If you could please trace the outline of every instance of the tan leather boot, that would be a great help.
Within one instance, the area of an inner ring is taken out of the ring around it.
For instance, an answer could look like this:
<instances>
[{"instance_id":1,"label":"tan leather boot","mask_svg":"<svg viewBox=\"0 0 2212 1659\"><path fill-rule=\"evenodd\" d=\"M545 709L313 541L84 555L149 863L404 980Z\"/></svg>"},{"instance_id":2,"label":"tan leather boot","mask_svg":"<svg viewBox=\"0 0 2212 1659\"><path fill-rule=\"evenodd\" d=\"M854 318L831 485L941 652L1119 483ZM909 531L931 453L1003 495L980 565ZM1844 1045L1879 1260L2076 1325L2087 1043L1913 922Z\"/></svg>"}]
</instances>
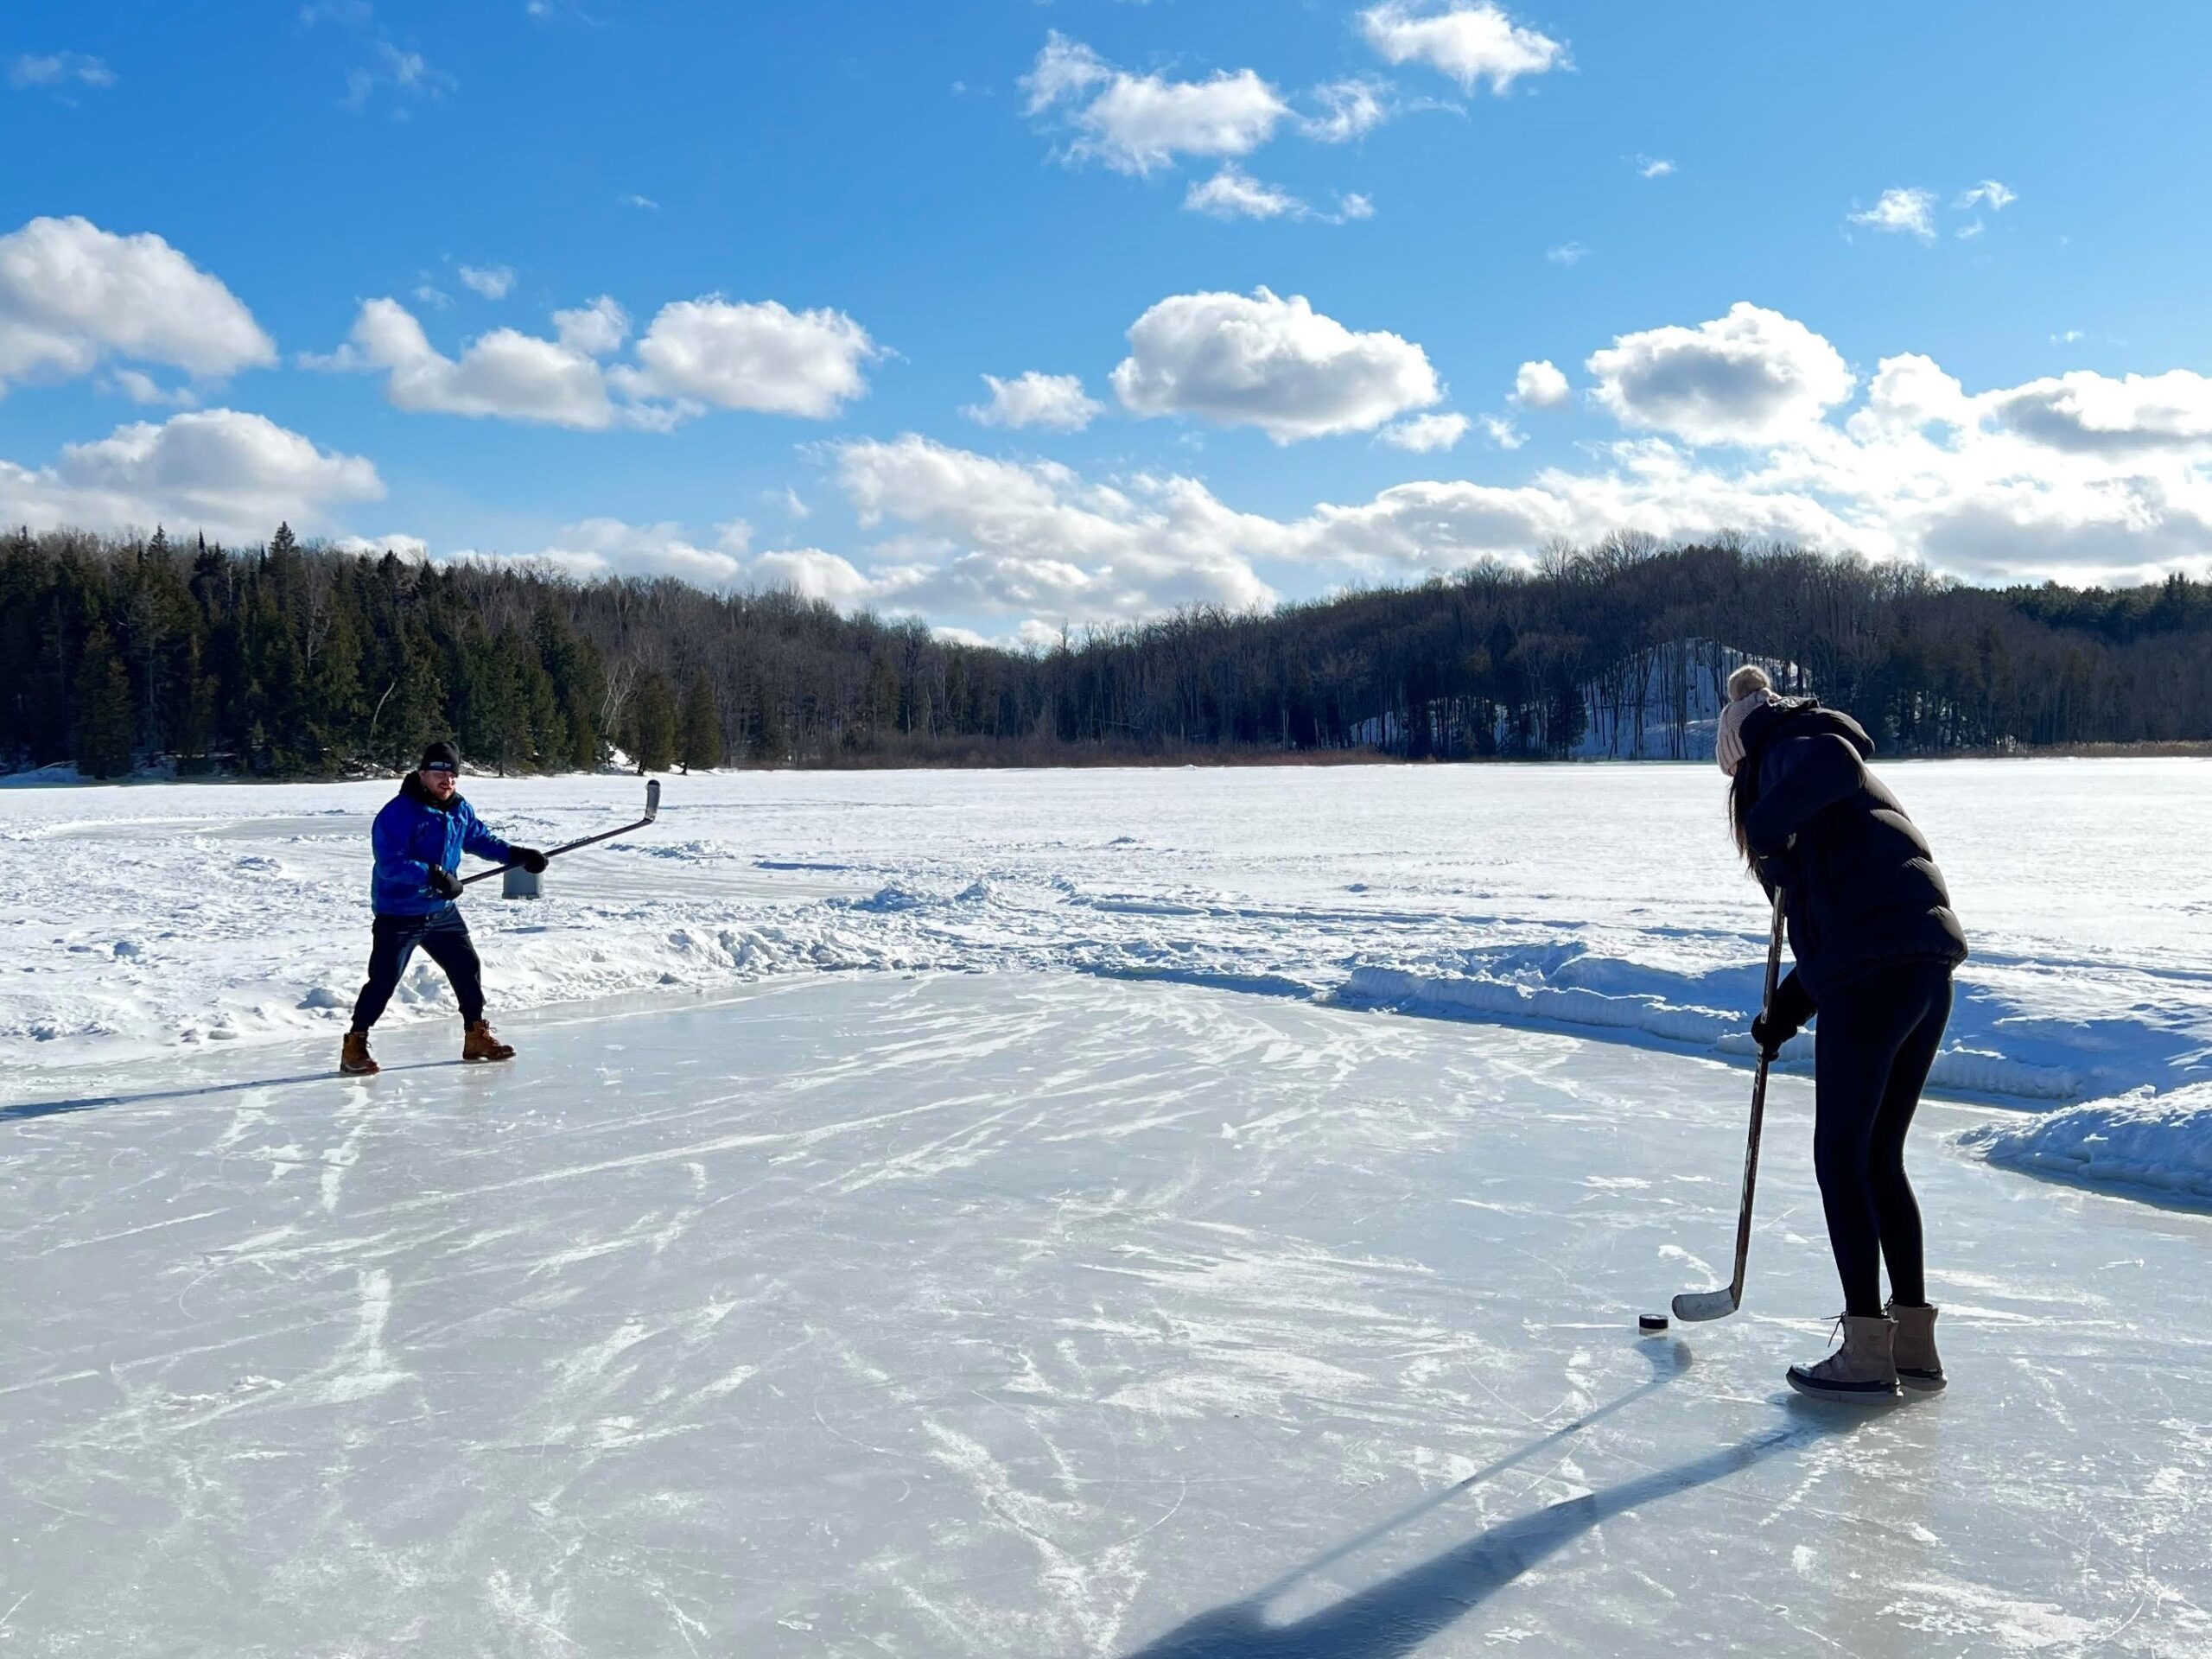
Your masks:
<instances>
[{"instance_id":1,"label":"tan leather boot","mask_svg":"<svg viewBox=\"0 0 2212 1659\"><path fill-rule=\"evenodd\" d=\"M1906 1306L1891 1301L1887 1310L1896 1326L1893 1351L1899 1382L1904 1389L1917 1392L1940 1392L1947 1384L1933 1333L1939 1310L1932 1306Z\"/></svg>"},{"instance_id":2,"label":"tan leather boot","mask_svg":"<svg viewBox=\"0 0 2212 1659\"><path fill-rule=\"evenodd\" d=\"M515 1052L512 1047L499 1041L495 1038L487 1021L480 1020L466 1027L462 1059L467 1062L505 1061L513 1058Z\"/></svg>"},{"instance_id":3,"label":"tan leather boot","mask_svg":"<svg viewBox=\"0 0 2212 1659\"><path fill-rule=\"evenodd\" d=\"M345 1076L375 1076L381 1069L369 1052L367 1033L364 1031L349 1031L345 1036L341 1052L340 1071Z\"/></svg>"},{"instance_id":4,"label":"tan leather boot","mask_svg":"<svg viewBox=\"0 0 2212 1659\"><path fill-rule=\"evenodd\" d=\"M1787 1382L1800 1392L1815 1397L1853 1403L1879 1403L1897 1399L1901 1388L1893 1355L1894 1324L1889 1318L1844 1315L1838 1320L1843 1333L1843 1346L1826 1359L1810 1366L1791 1366L1787 1372Z\"/></svg>"}]
</instances>

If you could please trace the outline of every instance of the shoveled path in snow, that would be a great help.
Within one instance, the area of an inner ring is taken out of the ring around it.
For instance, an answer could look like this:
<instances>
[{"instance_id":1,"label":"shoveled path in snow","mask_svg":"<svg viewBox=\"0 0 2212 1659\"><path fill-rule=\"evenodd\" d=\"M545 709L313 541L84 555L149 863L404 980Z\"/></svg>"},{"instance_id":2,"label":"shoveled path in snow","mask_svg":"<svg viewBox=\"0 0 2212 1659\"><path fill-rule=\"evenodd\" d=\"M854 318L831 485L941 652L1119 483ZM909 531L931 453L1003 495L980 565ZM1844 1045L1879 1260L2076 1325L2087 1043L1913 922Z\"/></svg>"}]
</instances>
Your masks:
<instances>
[{"instance_id":1,"label":"shoveled path in snow","mask_svg":"<svg viewBox=\"0 0 2212 1659\"><path fill-rule=\"evenodd\" d=\"M1501 1027L1446 1025L1169 985L981 976L816 980L677 1007L634 1003L512 1020L516 1065L461 1069L443 1032L396 1033L373 1083L318 1077L328 1052L270 1048L167 1067L67 1074L0 1121L0 1654L1091 1655L1193 1659L1464 1654L2170 1654L2212 1649L2212 1220L2044 1185L1959 1156L1941 1138L1992 1113L1933 1104L1916 1163L1932 1225L1952 1392L1864 1419L1796 1403L1780 1370L1821 1347L1835 1299L1807 1163L1807 1086L1778 1082L1750 1312L1723 1325L1640 1341L1634 1316L1712 1278L1730 1243L1748 1074L1723 1065Z\"/></svg>"}]
</instances>

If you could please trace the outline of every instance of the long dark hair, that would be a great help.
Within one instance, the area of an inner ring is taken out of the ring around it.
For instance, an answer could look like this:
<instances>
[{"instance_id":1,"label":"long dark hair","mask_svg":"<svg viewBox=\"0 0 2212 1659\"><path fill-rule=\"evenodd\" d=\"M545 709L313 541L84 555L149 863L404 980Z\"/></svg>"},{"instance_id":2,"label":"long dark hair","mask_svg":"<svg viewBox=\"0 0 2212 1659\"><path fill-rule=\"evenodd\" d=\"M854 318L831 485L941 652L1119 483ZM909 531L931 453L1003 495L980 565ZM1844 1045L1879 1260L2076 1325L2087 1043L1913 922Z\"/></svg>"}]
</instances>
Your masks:
<instances>
[{"instance_id":1,"label":"long dark hair","mask_svg":"<svg viewBox=\"0 0 2212 1659\"><path fill-rule=\"evenodd\" d=\"M1728 798L1728 810L1732 840L1747 868L1756 876L1759 872L1758 861L1751 849L1746 820L1759 795L1760 754L1748 752L1738 764L1732 778Z\"/></svg>"}]
</instances>

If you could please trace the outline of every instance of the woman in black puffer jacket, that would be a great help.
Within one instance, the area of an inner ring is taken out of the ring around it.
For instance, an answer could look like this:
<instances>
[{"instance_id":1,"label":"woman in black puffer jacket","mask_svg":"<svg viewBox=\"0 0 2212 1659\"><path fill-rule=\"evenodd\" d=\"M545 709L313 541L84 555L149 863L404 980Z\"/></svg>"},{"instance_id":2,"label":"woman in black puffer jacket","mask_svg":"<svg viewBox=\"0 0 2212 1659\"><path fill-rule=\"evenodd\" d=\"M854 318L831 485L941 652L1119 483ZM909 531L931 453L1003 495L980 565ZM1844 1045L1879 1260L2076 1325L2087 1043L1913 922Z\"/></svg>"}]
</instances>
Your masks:
<instances>
[{"instance_id":1,"label":"woman in black puffer jacket","mask_svg":"<svg viewBox=\"0 0 2212 1659\"><path fill-rule=\"evenodd\" d=\"M1874 745L1858 722L1812 700L1777 697L1763 671L1750 665L1732 675L1717 747L1720 765L1732 777L1731 819L1738 848L1770 894L1780 888L1795 965L1752 1033L1767 1057L1816 1017L1815 1159L1830 1238L1846 1297L1843 1348L1816 1365L1790 1368L1788 1381L1802 1392L1842 1400L1887 1400L1904 1387L1932 1391L1944 1385L1924 1289L1922 1217L1904 1166L1904 1140L1952 1008L1952 972L1968 950L1931 849L1893 794L1866 768ZM1886 1262L1893 1296L1885 1310L1880 1297L1880 1267Z\"/></svg>"}]
</instances>

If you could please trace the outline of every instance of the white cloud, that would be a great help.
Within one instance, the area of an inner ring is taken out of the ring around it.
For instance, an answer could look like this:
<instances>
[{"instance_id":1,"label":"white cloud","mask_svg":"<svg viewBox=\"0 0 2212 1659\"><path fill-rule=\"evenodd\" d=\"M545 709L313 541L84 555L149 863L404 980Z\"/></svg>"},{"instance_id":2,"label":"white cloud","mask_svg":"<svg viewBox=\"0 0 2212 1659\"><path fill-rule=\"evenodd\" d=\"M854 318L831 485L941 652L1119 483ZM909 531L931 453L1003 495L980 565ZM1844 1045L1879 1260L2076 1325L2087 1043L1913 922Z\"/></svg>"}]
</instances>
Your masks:
<instances>
[{"instance_id":1,"label":"white cloud","mask_svg":"<svg viewBox=\"0 0 2212 1659\"><path fill-rule=\"evenodd\" d=\"M751 558L746 582L754 589L788 588L810 600L822 601L844 609L865 605L873 598L876 585L843 557L821 550L809 549L764 552Z\"/></svg>"},{"instance_id":2,"label":"white cloud","mask_svg":"<svg viewBox=\"0 0 2212 1659\"><path fill-rule=\"evenodd\" d=\"M53 465L33 469L0 460L0 522L40 528L67 526L110 532L163 525L180 535L200 531L230 542L266 537L282 520L307 533L327 523L331 510L341 503L381 499L385 486L366 458L320 450L311 441L254 414L218 409L178 414L162 423L141 423L119 427L105 439L66 447Z\"/></svg>"},{"instance_id":3,"label":"white cloud","mask_svg":"<svg viewBox=\"0 0 2212 1659\"><path fill-rule=\"evenodd\" d=\"M201 378L217 378L276 361L276 347L246 308L220 281L200 270L156 234L114 235L80 218L38 218L0 238L0 396L10 384L62 379L88 374L106 359L163 363Z\"/></svg>"},{"instance_id":4,"label":"white cloud","mask_svg":"<svg viewBox=\"0 0 2212 1659\"><path fill-rule=\"evenodd\" d=\"M861 367L879 353L865 329L843 313L826 308L794 312L776 301L738 303L710 296L664 305L635 348L639 367L613 371L615 383L632 397L669 397L716 407L827 419L868 390Z\"/></svg>"},{"instance_id":5,"label":"white cloud","mask_svg":"<svg viewBox=\"0 0 2212 1659\"><path fill-rule=\"evenodd\" d=\"M2171 449L2212 456L2212 378L2178 369L2151 377L2131 373L2119 379L2081 370L1986 396L1982 404L1998 426L2051 448L2076 453L2126 454Z\"/></svg>"},{"instance_id":6,"label":"white cloud","mask_svg":"<svg viewBox=\"0 0 2212 1659\"><path fill-rule=\"evenodd\" d=\"M458 360L448 359L431 346L418 321L396 301L384 297L364 302L346 345L330 358L304 359L307 366L386 372L386 396L395 406L407 410L509 418L586 429L605 429L618 420L600 364L564 341L543 340L508 328L495 329L469 342Z\"/></svg>"},{"instance_id":7,"label":"white cloud","mask_svg":"<svg viewBox=\"0 0 2212 1659\"><path fill-rule=\"evenodd\" d=\"M198 397L189 388L165 389L150 376L135 369L118 368L106 377L107 386L121 392L133 403L142 405L169 405L189 408L197 406Z\"/></svg>"},{"instance_id":8,"label":"white cloud","mask_svg":"<svg viewBox=\"0 0 2212 1659\"><path fill-rule=\"evenodd\" d=\"M1211 179L1190 186L1183 204L1185 209L1223 219L1306 217L1311 212L1306 202L1273 185L1258 181L1232 164L1224 165Z\"/></svg>"},{"instance_id":9,"label":"white cloud","mask_svg":"<svg viewBox=\"0 0 2212 1659\"><path fill-rule=\"evenodd\" d=\"M1546 409L1561 406L1569 401L1572 393L1566 375L1548 359L1524 361L1516 372L1512 401L1525 408Z\"/></svg>"},{"instance_id":10,"label":"white cloud","mask_svg":"<svg viewBox=\"0 0 2212 1659\"><path fill-rule=\"evenodd\" d=\"M1386 122L1392 112L1386 100L1390 89L1387 82L1356 77L1314 86L1310 96L1322 107L1321 115L1300 122L1300 132L1319 142L1336 143L1356 140Z\"/></svg>"},{"instance_id":11,"label":"white cloud","mask_svg":"<svg viewBox=\"0 0 2212 1659\"><path fill-rule=\"evenodd\" d=\"M2069 377L1971 395L1931 359L1910 354L1883 359L1848 419L1814 418L1715 464L1662 437L1624 438L1581 470L1546 467L1516 483L1425 479L1282 518L1236 511L1195 478L1147 474L1095 479L1054 463L999 461L913 435L832 445L838 482L871 543L860 550L752 552L738 526L701 543L671 526L572 525L552 551L580 575L648 569L726 585L791 581L833 603L951 620L1002 619L1016 640L1054 645L1061 626L1140 620L1190 602L1239 608L1271 601L1275 572L1395 580L1494 557L1526 566L1554 539L1588 543L1621 529L1677 541L1734 533L1889 558L1920 556L1943 570L1986 579L2118 582L2212 565L2212 378Z\"/></svg>"},{"instance_id":12,"label":"white cloud","mask_svg":"<svg viewBox=\"0 0 2212 1659\"><path fill-rule=\"evenodd\" d=\"M371 42L372 61L349 71L341 106L355 112L365 109L381 89L390 91L394 99L393 116L404 120L414 101L441 99L459 86L454 76L431 65L419 51L402 48L381 35Z\"/></svg>"},{"instance_id":13,"label":"white cloud","mask_svg":"<svg viewBox=\"0 0 2212 1659\"><path fill-rule=\"evenodd\" d=\"M618 197L618 205L626 206L645 211L658 211L661 205L656 200L638 193L628 193Z\"/></svg>"},{"instance_id":14,"label":"white cloud","mask_svg":"<svg viewBox=\"0 0 2212 1659\"><path fill-rule=\"evenodd\" d=\"M882 607L939 614L1048 616L1078 623L1129 620L1198 602L1242 610L1272 602L1276 595L1250 569L1250 557L1285 548L1283 528L1271 520L1230 512L1193 480L1141 475L1123 486L1088 484L1064 466L997 461L909 434L893 442L855 441L837 448L839 480L863 528L894 524L908 532L881 545L869 600Z\"/></svg>"},{"instance_id":15,"label":"white cloud","mask_svg":"<svg viewBox=\"0 0 2212 1659\"><path fill-rule=\"evenodd\" d=\"M73 84L102 89L114 86L117 78L107 64L97 56L67 51L46 54L21 54L10 62L6 79L11 89L21 90L36 87L60 87Z\"/></svg>"},{"instance_id":16,"label":"white cloud","mask_svg":"<svg viewBox=\"0 0 2212 1659\"><path fill-rule=\"evenodd\" d=\"M628 314L604 295L584 307L554 313L555 340L500 327L468 341L457 360L435 350L415 316L389 297L365 302L346 344L331 355L302 357L303 366L386 372L388 399L401 409L529 421L583 429L601 429L618 424L665 429L713 407L826 418L867 390L859 368L876 350L859 325L834 310L794 313L778 303L736 304L715 297L664 305L635 348L636 363L603 365L598 359L617 351L629 333Z\"/></svg>"},{"instance_id":17,"label":"white cloud","mask_svg":"<svg viewBox=\"0 0 2212 1659\"><path fill-rule=\"evenodd\" d=\"M525 552L457 551L446 556L477 563L550 566L581 581L628 576L670 576L713 591L744 591L783 588L849 607L868 602L872 584L840 556L817 549L785 549L755 553L750 547L751 527L740 519L716 525L712 537L696 537L686 527L671 521L638 526L602 516L563 526L545 547Z\"/></svg>"},{"instance_id":18,"label":"white cloud","mask_svg":"<svg viewBox=\"0 0 2212 1659\"><path fill-rule=\"evenodd\" d=\"M1493 92L1504 93L1516 79L1571 67L1566 46L1536 31L1515 23L1503 9L1492 3L1453 4L1443 9L1415 5L1406 0L1387 0L1359 15L1362 30L1372 49L1392 65L1420 60L1455 79L1466 92L1486 81Z\"/></svg>"},{"instance_id":19,"label":"white cloud","mask_svg":"<svg viewBox=\"0 0 2212 1659\"><path fill-rule=\"evenodd\" d=\"M1672 160L1639 155L1634 159L1638 175L1645 179L1654 179L1672 175L1676 170L1675 163Z\"/></svg>"},{"instance_id":20,"label":"white cloud","mask_svg":"<svg viewBox=\"0 0 2212 1659\"><path fill-rule=\"evenodd\" d=\"M1370 430L1404 413L1438 403L1444 392L1422 348L1391 333L1355 333L1313 308L1303 296L1282 299L1262 287L1250 295L1203 293L1172 296L1151 307L1128 330L1132 353L1114 370L1111 381L1123 405L1141 416L1195 415L1221 424L1256 426L1278 443L1332 434Z\"/></svg>"},{"instance_id":21,"label":"white cloud","mask_svg":"<svg viewBox=\"0 0 2212 1659\"><path fill-rule=\"evenodd\" d=\"M1268 141L1293 111L1274 86L1250 70L1218 71L1204 81L1173 81L1155 74L1136 75L1115 68L1089 48L1053 31L1022 86L1028 95L1026 111L1033 116L1055 115L1071 134L1066 152L1071 160L1096 159L1119 171L1141 175L1171 164L1180 156L1224 157L1245 156Z\"/></svg>"},{"instance_id":22,"label":"white cloud","mask_svg":"<svg viewBox=\"0 0 2212 1659\"><path fill-rule=\"evenodd\" d=\"M1079 376L1048 375L1031 370L1009 381L986 373L982 377L992 393L988 404L966 406L962 412L969 419L983 425L1016 429L1038 426L1060 431L1080 431L1103 410L1104 405L1087 396Z\"/></svg>"},{"instance_id":23,"label":"white cloud","mask_svg":"<svg viewBox=\"0 0 2212 1659\"><path fill-rule=\"evenodd\" d=\"M1456 446L1470 428L1468 416L1454 412L1425 414L1401 421L1383 429L1378 435L1382 442L1414 453L1429 453L1450 449Z\"/></svg>"},{"instance_id":24,"label":"white cloud","mask_svg":"<svg viewBox=\"0 0 2212 1659\"><path fill-rule=\"evenodd\" d=\"M1597 400L1626 424L1670 431L1695 442L1754 442L1774 439L1815 419L1849 395L1854 380L1842 358L1824 338L1779 313L1738 302L1726 316L1692 328L1669 327L1622 336L1589 359L1586 367L1597 378Z\"/></svg>"},{"instance_id":25,"label":"white cloud","mask_svg":"<svg viewBox=\"0 0 2212 1659\"><path fill-rule=\"evenodd\" d=\"M1590 253L1591 250L1579 241L1572 241L1548 249L1545 257L1550 262L1569 267L1577 264Z\"/></svg>"},{"instance_id":26,"label":"white cloud","mask_svg":"<svg viewBox=\"0 0 2212 1659\"><path fill-rule=\"evenodd\" d=\"M1485 413L1478 418L1487 441L1502 450L1512 451L1522 448L1528 440L1510 418Z\"/></svg>"},{"instance_id":27,"label":"white cloud","mask_svg":"<svg viewBox=\"0 0 2212 1659\"><path fill-rule=\"evenodd\" d=\"M1373 218L1376 209L1370 198L1360 193L1347 193L1338 198L1338 219L1344 222L1363 220Z\"/></svg>"},{"instance_id":28,"label":"white cloud","mask_svg":"<svg viewBox=\"0 0 2212 1659\"><path fill-rule=\"evenodd\" d=\"M1893 188L1884 191L1873 207L1849 213L1849 221L1888 233L1910 233L1924 240L1932 239L1936 234L1934 219L1936 200L1933 192L1916 188Z\"/></svg>"},{"instance_id":29,"label":"white cloud","mask_svg":"<svg viewBox=\"0 0 2212 1659\"><path fill-rule=\"evenodd\" d=\"M2016 193L1997 180L1987 179L1964 191L1954 204L1960 209L1969 210L1980 206L1986 206L1993 212L2000 212L2018 199Z\"/></svg>"},{"instance_id":30,"label":"white cloud","mask_svg":"<svg viewBox=\"0 0 2212 1659\"><path fill-rule=\"evenodd\" d=\"M441 310L448 308L453 302L450 296L429 283L426 283L417 286L413 291L413 297L419 302Z\"/></svg>"},{"instance_id":31,"label":"white cloud","mask_svg":"<svg viewBox=\"0 0 2212 1659\"><path fill-rule=\"evenodd\" d=\"M572 351L594 359L616 352L629 334L630 320L625 308L609 296L601 296L582 308L553 312L552 318L559 340Z\"/></svg>"},{"instance_id":32,"label":"white cloud","mask_svg":"<svg viewBox=\"0 0 2212 1659\"><path fill-rule=\"evenodd\" d=\"M516 274L512 269L505 265L482 268L463 264L459 267L457 273L461 283L484 298L496 301L505 297L516 283Z\"/></svg>"}]
</instances>

